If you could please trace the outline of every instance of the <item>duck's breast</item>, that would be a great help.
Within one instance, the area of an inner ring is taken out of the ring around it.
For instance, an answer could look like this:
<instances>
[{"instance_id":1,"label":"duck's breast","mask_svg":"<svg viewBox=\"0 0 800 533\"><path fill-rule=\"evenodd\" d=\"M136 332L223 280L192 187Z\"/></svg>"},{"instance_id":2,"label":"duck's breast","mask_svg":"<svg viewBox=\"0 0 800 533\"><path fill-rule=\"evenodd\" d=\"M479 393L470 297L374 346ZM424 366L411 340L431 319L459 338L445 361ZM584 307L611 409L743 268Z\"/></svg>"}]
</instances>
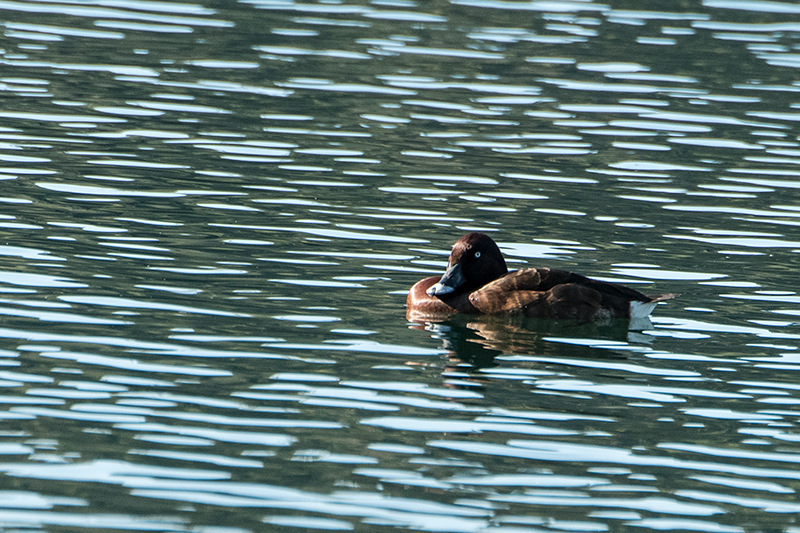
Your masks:
<instances>
[{"instance_id":1,"label":"duck's breast","mask_svg":"<svg viewBox=\"0 0 800 533\"><path fill-rule=\"evenodd\" d=\"M412 321L427 320L436 320L457 313L475 314L480 312L470 304L467 293L452 293L441 296L429 296L426 291L440 280L440 276L433 276L417 282L410 290L407 297L407 318Z\"/></svg>"}]
</instances>

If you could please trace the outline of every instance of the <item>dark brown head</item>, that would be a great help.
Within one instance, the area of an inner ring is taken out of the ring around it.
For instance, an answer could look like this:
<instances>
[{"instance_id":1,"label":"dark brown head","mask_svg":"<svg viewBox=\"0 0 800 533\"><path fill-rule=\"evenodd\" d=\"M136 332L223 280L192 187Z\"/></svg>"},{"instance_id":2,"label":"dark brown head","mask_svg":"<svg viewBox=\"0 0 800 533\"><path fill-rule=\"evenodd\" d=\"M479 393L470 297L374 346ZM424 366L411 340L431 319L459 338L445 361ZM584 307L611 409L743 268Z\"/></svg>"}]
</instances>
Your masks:
<instances>
[{"instance_id":1,"label":"dark brown head","mask_svg":"<svg viewBox=\"0 0 800 533\"><path fill-rule=\"evenodd\" d=\"M508 273L508 270L500 249L490 237L481 233L474 232L461 237L453 246L449 260L447 270L438 283L429 288L427 292L431 296L439 296L455 292L471 292Z\"/></svg>"}]
</instances>

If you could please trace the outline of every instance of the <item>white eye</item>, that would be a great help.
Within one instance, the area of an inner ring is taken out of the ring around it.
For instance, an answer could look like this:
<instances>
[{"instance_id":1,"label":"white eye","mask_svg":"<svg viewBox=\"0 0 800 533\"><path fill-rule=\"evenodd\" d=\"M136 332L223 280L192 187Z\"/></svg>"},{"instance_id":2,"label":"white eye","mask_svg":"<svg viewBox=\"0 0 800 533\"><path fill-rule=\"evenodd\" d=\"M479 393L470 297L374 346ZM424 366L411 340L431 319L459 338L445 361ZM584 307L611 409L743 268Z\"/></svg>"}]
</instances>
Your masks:
<instances>
[{"instance_id":1,"label":"white eye","mask_svg":"<svg viewBox=\"0 0 800 533\"><path fill-rule=\"evenodd\" d=\"M475 252L474 256L476 259L481 257L481 252L477 251L478 252Z\"/></svg>"}]
</instances>

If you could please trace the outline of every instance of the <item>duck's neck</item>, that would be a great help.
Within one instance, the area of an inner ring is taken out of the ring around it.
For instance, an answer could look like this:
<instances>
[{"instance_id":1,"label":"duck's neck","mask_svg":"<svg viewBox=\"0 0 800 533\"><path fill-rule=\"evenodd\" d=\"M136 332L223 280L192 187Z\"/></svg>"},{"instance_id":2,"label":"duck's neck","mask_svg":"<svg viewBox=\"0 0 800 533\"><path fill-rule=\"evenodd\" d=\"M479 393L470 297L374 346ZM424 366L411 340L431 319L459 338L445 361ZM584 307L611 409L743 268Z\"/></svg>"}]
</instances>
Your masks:
<instances>
[{"instance_id":1,"label":"duck's neck","mask_svg":"<svg viewBox=\"0 0 800 533\"><path fill-rule=\"evenodd\" d=\"M508 270L504 259L500 255L499 260L494 258L490 261L483 262L481 270L470 277L469 286L463 288L468 292L478 289L506 275Z\"/></svg>"}]
</instances>

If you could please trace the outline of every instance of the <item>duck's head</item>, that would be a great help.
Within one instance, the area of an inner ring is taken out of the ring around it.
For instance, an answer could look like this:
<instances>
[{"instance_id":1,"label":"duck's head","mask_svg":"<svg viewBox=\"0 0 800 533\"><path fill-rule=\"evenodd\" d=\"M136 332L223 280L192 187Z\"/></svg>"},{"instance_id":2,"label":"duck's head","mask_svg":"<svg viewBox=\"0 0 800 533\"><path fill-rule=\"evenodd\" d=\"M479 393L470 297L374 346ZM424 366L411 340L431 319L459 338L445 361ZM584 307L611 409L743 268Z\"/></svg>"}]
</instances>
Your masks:
<instances>
[{"instance_id":1,"label":"duck's head","mask_svg":"<svg viewBox=\"0 0 800 533\"><path fill-rule=\"evenodd\" d=\"M453 246L446 271L439 281L427 290L428 296L441 296L455 292L473 291L506 274L508 270L500 249L490 237L481 233L474 232L463 236Z\"/></svg>"}]
</instances>

